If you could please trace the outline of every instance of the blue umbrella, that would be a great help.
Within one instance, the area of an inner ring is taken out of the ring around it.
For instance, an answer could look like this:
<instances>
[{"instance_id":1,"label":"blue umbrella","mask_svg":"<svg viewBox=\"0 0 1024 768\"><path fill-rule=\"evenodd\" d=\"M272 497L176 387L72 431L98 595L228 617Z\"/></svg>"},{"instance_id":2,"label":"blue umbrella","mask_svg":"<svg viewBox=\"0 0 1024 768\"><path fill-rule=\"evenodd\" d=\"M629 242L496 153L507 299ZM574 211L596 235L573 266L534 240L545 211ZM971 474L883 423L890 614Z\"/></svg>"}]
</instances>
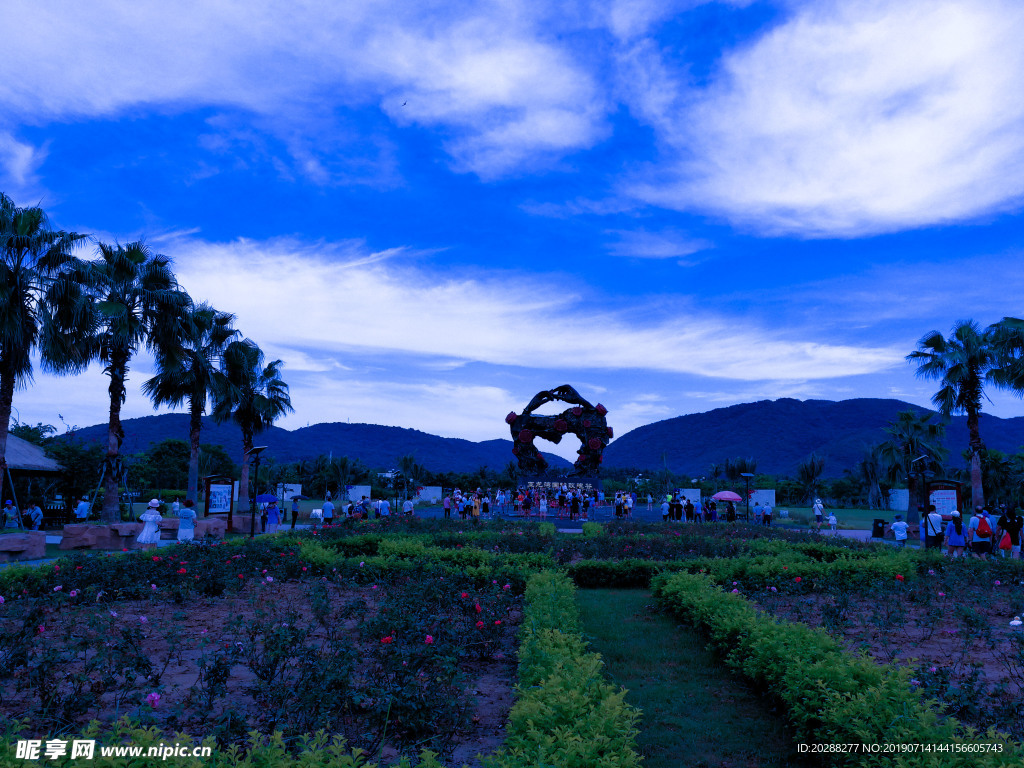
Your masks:
<instances>
[{"instance_id":1,"label":"blue umbrella","mask_svg":"<svg viewBox=\"0 0 1024 768\"><path fill-rule=\"evenodd\" d=\"M261 494L256 496L256 503L268 503L272 501L277 501L278 497L273 494Z\"/></svg>"}]
</instances>

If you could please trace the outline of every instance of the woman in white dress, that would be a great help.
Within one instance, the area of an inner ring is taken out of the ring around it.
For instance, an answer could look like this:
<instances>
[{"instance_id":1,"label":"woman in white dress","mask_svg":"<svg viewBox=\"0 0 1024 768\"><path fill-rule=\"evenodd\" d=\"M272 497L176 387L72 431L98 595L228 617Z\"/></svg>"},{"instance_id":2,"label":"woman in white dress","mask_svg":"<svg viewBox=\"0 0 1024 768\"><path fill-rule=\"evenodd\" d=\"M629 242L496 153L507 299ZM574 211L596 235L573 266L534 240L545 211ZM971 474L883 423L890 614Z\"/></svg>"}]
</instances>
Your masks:
<instances>
[{"instance_id":1,"label":"woman in white dress","mask_svg":"<svg viewBox=\"0 0 1024 768\"><path fill-rule=\"evenodd\" d=\"M143 530L137 536L137 543L146 545L146 548L151 548L156 546L160 538L159 521L163 519L159 509L160 503L156 498L150 501L146 511L141 515L140 519L144 524Z\"/></svg>"}]
</instances>

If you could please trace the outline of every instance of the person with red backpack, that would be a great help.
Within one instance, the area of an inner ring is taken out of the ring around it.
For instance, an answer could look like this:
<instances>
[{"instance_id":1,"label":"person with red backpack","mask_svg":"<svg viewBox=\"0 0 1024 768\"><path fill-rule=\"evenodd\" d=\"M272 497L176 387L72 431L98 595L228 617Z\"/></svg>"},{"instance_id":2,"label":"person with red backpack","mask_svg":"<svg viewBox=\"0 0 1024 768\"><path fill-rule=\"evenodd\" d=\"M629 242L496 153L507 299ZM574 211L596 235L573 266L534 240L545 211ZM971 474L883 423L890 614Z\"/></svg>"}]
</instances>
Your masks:
<instances>
[{"instance_id":1,"label":"person with red backpack","mask_svg":"<svg viewBox=\"0 0 1024 768\"><path fill-rule=\"evenodd\" d=\"M970 549L974 557L985 560L991 551L991 542L993 534L992 525L989 519L987 511L978 505L975 509L975 514L971 517L968 527Z\"/></svg>"}]
</instances>

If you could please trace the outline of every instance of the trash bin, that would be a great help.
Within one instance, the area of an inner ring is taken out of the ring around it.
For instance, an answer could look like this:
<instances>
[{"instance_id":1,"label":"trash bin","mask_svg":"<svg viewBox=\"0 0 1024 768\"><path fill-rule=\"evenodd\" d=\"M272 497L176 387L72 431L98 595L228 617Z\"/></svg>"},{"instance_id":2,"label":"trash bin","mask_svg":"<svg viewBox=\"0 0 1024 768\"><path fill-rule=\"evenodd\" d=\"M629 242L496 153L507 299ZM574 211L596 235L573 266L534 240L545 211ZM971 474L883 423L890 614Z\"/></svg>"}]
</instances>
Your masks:
<instances>
[{"instance_id":1,"label":"trash bin","mask_svg":"<svg viewBox=\"0 0 1024 768\"><path fill-rule=\"evenodd\" d=\"M883 519L874 519L872 529L872 538L883 538L887 521Z\"/></svg>"}]
</instances>

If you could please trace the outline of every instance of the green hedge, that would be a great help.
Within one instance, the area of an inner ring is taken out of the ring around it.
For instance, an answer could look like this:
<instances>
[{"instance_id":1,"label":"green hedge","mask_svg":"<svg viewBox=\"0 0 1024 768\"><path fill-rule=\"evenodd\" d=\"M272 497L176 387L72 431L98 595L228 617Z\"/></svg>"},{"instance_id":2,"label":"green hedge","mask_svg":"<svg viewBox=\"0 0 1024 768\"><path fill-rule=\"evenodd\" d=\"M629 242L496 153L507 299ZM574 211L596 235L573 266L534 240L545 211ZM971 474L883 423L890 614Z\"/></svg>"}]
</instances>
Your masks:
<instances>
[{"instance_id":1,"label":"green hedge","mask_svg":"<svg viewBox=\"0 0 1024 768\"><path fill-rule=\"evenodd\" d=\"M907 749L919 749L915 745L948 745L949 750L994 742L1003 752L952 752L910 753L902 755L830 752L812 755L829 764L867 766L999 766L1020 765L1024 755L1019 745L992 731L982 736L951 718L941 719L932 702L922 702L910 687L908 670L880 666L865 656L853 657L823 630L774 619L756 610L744 597L717 588L706 575L676 574L656 577L651 585L656 598L680 618L702 629L727 665L782 700L799 743L842 745L850 744L907 745Z\"/></svg>"},{"instance_id":2,"label":"green hedge","mask_svg":"<svg viewBox=\"0 0 1024 768\"><path fill-rule=\"evenodd\" d=\"M574 597L574 586L564 575L544 571L529 578L525 593L527 605L520 631L519 681L518 698L512 709L505 746L485 763L493 768L639 768L640 760L635 745L639 712L624 702L625 691L616 689L602 678L602 662L598 654L587 652L585 642L579 632L579 616Z\"/></svg>"}]
</instances>

